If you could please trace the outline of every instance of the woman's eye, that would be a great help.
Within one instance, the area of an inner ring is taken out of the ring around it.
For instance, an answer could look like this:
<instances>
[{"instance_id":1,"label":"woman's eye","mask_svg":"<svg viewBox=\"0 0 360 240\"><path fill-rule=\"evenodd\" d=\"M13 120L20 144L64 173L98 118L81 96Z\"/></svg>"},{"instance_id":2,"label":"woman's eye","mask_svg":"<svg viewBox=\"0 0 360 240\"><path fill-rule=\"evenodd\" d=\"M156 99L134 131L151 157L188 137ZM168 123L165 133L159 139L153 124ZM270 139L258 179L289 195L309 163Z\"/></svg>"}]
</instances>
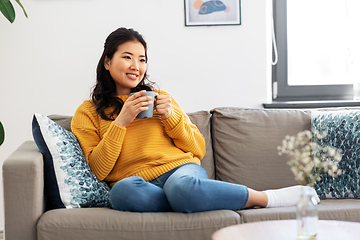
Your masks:
<instances>
[{"instance_id":1,"label":"woman's eye","mask_svg":"<svg viewBox=\"0 0 360 240\"><path fill-rule=\"evenodd\" d=\"M129 56L124 56L125 59L131 59L131 57Z\"/></svg>"},{"instance_id":2,"label":"woman's eye","mask_svg":"<svg viewBox=\"0 0 360 240\"><path fill-rule=\"evenodd\" d=\"M146 63L146 59L141 59L140 62L142 62Z\"/></svg>"}]
</instances>

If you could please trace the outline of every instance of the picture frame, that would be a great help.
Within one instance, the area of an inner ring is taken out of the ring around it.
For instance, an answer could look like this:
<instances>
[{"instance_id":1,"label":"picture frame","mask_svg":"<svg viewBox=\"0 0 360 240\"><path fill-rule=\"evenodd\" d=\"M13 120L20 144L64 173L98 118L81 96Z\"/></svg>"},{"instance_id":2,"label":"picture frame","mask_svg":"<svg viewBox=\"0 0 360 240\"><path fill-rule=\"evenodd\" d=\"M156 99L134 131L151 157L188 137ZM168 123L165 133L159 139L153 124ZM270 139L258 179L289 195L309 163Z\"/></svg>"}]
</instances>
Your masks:
<instances>
[{"instance_id":1,"label":"picture frame","mask_svg":"<svg viewBox=\"0 0 360 240\"><path fill-rule=\"evenodd\" d=\"M206 26L229 25L241 25L241 0L184 0L185 26Z\"/></svg>"}]
</instances>

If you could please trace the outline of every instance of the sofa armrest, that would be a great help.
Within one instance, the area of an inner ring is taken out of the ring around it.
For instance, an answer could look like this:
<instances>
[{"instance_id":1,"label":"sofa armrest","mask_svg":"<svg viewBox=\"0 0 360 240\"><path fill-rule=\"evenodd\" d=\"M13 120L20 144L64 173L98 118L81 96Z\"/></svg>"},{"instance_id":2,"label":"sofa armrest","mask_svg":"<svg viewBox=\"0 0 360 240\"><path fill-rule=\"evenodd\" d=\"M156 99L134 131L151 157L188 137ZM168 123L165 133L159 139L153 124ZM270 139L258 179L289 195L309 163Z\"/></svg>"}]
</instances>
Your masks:
<instances>
[{"instance_id":1,"label":"sofa armrest","mask_svg":"<svg viewBox=\"0 0 360 240\"><path fill-rule=\"evenodd\" d=\"M43 158L34 141L26 141L5 160L3 166L3 178L4 200L5 226L5 238L8 240L36 240L37 238L36 228L37 222L40 217L44 212L44 189L43 166Z\"/></svg>"}]
</instances>

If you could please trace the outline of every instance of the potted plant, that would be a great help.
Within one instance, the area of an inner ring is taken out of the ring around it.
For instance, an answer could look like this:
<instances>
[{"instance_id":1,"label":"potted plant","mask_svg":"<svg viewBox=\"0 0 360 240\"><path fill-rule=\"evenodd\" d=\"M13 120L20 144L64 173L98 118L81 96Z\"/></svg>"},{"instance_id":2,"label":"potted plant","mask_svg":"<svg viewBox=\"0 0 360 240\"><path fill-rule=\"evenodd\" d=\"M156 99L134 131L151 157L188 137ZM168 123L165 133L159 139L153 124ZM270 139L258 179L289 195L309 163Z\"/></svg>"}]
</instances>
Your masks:
<instances>
[{"instance_id":1,"label":"potted plant","mask_svg":"<svg viewBox=\"0 0 360 240\"><path fill-rule=\"evenodd\" d=\"M0 10L4 16L6 18L12 23L14 22L15 18L15 11L13 6L10 0L0 0ZM28 17L26 12L23 6L20 2L20 0L15 0L20 6L22 9L26 17Z\"/></svg>"},{"instance_id":2,"label":"potted plant","mask_svg":"<svg viewBox=\"0 0 360 240\"><path fill-rule=\"evenodd\" d=\"M15 11L13 6L10 0L0 0L0 10L4 16L6 18L12 23L14 22L15 18ZM3 126L1 122L0 123L0 147L3 143L5 138L5 134ZM20 0L15 0L19 5L22 9L26 17L28 17L26 12L23 6L20 2Z\"/></svg>"}]
</instances>

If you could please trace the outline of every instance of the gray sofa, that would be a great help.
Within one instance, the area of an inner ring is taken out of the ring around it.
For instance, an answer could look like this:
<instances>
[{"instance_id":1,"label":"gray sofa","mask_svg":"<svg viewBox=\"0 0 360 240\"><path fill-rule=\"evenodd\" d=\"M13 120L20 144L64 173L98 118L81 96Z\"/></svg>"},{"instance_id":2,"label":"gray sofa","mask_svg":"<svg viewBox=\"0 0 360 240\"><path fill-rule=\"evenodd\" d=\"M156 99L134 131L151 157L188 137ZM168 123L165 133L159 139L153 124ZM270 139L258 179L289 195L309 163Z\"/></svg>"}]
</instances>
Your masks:
<instances>
[{"instance_id":1,"label":"gray sofa","mask_svg":"<svg viewBox=\"0 0 360 240\"><path fill-rule=\"evenodd\" d=\"M231 225L257 221L292 219L296 217L296 207L270 208L256 208L234 211L226 210L187 214L170 212L166 213L138 213L124 212L103 208L56 209L45 212L43 169L43 158L34 141L27 141L5 160L3 167L4 200L5 210L5 234L6 240L85 239L89 240L112 239L198 239L210 239L212 234L219 229ZM285 156L278 156L277 148L286 135L293 135L306 129L310 129L310 110L282 110L231 108L215 108L211 112L201 111L189 114L191 119L198 127L206 139L207 152L202 162L210 177L230 182L242 184L254 189L261 190L279 188L297 184L287 164ZM360 200L354 199L328 199L321 201L318 207L320 219L339 220L360 222ZM51 118L65 128L70 129L71 117L66 116L52 115Z\"/></svg>"}]
</instances>

